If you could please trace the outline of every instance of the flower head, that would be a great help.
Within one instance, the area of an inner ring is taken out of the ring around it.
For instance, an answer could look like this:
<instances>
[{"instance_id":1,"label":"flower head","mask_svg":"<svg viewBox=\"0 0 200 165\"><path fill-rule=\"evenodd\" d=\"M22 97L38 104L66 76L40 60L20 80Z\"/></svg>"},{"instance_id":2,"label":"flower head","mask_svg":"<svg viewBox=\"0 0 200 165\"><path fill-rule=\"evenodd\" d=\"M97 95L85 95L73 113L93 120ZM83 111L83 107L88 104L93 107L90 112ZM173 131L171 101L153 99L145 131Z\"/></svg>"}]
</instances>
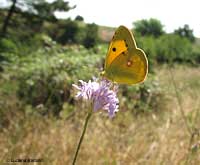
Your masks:
<instances>
[{"instance_id":1,"label":"flower head","mask_svg":"<svg viewBox=\"0 0 200 165\"><path fill-rule=\"evenodd\" d=\"M84 100L92 103L93 109L95 111L103 110L107 111L110 117L114 117L116 111L117 112L118 110L118 105L119 101L116 95L117 91L116 85L115 87L114 85L113 89L111 89L112 85L108 80L103 80L99 82L97 80L93 81L85 82L81 80L79 80L80 84L79 86L74 84L73 85L78 91L76 96L78 99L82 99Z\"/></svg>"}]
</instances>

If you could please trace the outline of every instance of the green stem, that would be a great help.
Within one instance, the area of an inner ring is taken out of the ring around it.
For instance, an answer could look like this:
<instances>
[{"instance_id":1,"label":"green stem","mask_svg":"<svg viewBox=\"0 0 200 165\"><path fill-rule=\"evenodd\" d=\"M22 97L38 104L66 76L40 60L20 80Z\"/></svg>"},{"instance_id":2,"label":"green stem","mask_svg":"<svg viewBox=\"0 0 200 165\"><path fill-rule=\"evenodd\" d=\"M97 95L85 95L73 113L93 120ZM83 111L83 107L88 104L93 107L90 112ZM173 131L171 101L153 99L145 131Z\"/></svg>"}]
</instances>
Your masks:
<instances>
[{"instance_id":1,"label":"green stem","mask_svg":"<svg viewBox=\"0 0 200 165\"><path fill-rule=\"evenodd\" d=\"M89 111L85 120L85 122L84 126L83 131L80 138L76 151L73 161L72 165L75 165L79 150L80 150L80 147L82 143L84 136L85 133L87 128L88 122L92 114L92 113L93 112Z\"/></svg>"}]
</instances>

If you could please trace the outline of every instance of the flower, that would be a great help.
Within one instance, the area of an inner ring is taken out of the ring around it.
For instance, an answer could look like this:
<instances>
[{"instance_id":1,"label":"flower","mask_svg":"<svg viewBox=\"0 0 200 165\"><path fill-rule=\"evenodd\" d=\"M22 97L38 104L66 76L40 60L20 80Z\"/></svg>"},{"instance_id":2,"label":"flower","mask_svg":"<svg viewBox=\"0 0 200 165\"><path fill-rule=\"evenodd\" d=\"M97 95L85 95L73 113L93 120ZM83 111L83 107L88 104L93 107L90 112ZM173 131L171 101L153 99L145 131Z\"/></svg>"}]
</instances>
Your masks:
<instances>
[{"instance_id":1,"label":"flower","mask_svg":"<svg viewBox=\"0 0 200 165\"><path fill-rule=\"evenodd\" d=\"M104 110L108 112L109 116L110 117L114 117L115 114L118 110L119 105L119 101L116 94L117 92L117 86L113 86L112 83L107 80L104 79L99 82L97 80L85 82L81 80L79 80L80 84L79 86L74 84L72 86L78 90L76 97L76 98L81 99L82 99L91 103L93 107L93 111L95 111ZM112 87L113 89L110 88Z\"/></svg>"}]
</instances>

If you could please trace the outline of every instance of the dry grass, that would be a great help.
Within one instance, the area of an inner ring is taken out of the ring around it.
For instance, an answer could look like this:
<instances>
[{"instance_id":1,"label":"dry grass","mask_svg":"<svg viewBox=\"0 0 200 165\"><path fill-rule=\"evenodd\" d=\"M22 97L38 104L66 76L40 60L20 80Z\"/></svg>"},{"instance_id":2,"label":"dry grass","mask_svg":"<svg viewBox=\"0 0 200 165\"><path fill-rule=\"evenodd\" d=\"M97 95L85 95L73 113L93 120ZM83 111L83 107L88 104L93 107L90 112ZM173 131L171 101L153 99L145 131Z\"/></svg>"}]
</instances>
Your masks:
<instances>
[{"instance_id":1,"label":"dry grass","mask_svg":"<svg viewBox=\"0 0 200 165\"><path fill-rule=\"evenodd\" d=\"M179 110L180 106L177 101L170 75L167 68L162 67L157 74L159 75L161 86L166 92L167 103L164 104L163 108L154 113L143 114L135 116L129 111L123 112L119 112L115 118L111 120L101 114L96 113L92 117L89 123L87 131L77 160L77 164L84 165L96 164L103 165L124 165L145 164L149 165L162 164L193 164L195 165L200 164L200 146L197 145L200 143L200 136L196 134L196 130L200 131L200 113L197 115L200 99L200 75L199 68L177 67L173 71L174 77L176 81L185 115L187 116L187 121L193 133L193 139L188 132ZM76 147L84 124L85 112L77 113L68 120L56 120L52 117L46 118L36 115L25 115L17 111L13 117L13 113L7 114L10 121L9 127L0 131L0 160L5 163L7 159L14 158L41 158L45 161L37 164L43 164L62 165L71 164Z\"/></svg>"}]
</instances>

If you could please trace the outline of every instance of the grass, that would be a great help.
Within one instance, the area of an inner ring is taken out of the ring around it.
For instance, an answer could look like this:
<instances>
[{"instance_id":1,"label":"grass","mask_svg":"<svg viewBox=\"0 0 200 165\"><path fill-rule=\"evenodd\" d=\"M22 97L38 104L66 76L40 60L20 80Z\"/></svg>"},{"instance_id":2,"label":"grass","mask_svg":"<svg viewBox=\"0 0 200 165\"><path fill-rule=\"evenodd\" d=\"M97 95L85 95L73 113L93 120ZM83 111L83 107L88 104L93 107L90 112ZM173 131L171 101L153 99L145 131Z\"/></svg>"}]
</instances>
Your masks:
<instances>
[{"instance_id":1,"label":"grass","mask_svg":"<svg viewBox=\"0 0 200 165\"><path fill-rule=\"evenodd\" d=\"M187 129L184 124L179 108L180 108L169 72L168 67L160 66L156 72L159 78L160 83L165 95L165 101L160 103L162 108L154 112L146 112L135 116L130 110L121 110L112 121L103 115L98 113L93 114L90 120L79 155L77 159L77 164L85 164L89 165L96 164L110 165L124 164L128 165L137 164L194 164L192 165L200 164L200 136L195 132L200 131L200 114L199 110L200 94L200 82L199 84L200 75L199 68L183 66L176 66L172 71L181 100L181 104L187 119L187 122L194 134L192 138L190 134L187 133ZM66 120L58 120L53 117L43 117L31 111L32 115L23 112L23 106L17 105L12 102L7 101L7 106L10 107L10 111L6 113L6 122L10 122L6 127L1 129L0 136L0 160L5 163L7 159L14 158L43 158L42 164L62 165L71 164L74 154L83 126L86 112L81 109L70 118ZM11 99L11 96L7 95L7 100ZM12 96L12 100L18 99Z\"/></svg>"}]
</instances>

